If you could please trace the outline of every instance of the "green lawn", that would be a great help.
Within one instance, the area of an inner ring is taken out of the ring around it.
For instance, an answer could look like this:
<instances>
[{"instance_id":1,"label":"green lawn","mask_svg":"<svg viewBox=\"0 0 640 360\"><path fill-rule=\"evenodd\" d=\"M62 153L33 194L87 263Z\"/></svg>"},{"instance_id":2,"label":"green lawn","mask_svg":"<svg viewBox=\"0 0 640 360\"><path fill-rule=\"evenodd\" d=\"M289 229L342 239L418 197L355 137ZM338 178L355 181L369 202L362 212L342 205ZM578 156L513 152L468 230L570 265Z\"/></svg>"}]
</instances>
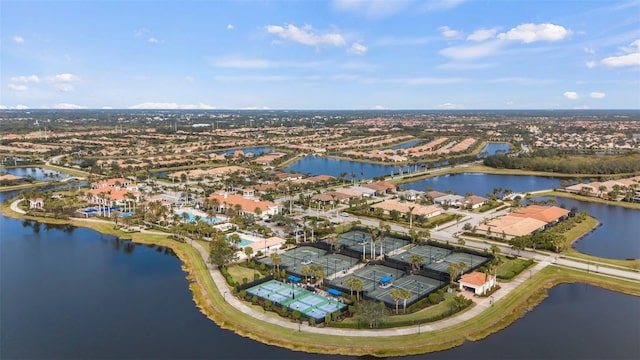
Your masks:
<instances>
[{"instance_id":1,"label":"green lawn","mask_svg":"<svg viewBox=\"0 0 640 360\"><path fill-rule=\"evenodd\" d=\"M247 278L250 283L254 278L254 274L261 274L258 270L251 269L242 265L234 264L235 265L228 266L227 269L229 273L232 277L235 283L239 284L243 284L243 278Z\"/></svg>"},{"instance_id":2,"label":"green lawn","mask_svg":"<svg viewBox=\"0 0 640 360\"><path fill-rule=\"evenodd\" d=\"M520 273L528 267L532 265L531 261L527 259L516 258L512 258L504 256L499 255L500 262L496 268L496 276L502 281L508 281Z\"/></svg>"}]
</instances>

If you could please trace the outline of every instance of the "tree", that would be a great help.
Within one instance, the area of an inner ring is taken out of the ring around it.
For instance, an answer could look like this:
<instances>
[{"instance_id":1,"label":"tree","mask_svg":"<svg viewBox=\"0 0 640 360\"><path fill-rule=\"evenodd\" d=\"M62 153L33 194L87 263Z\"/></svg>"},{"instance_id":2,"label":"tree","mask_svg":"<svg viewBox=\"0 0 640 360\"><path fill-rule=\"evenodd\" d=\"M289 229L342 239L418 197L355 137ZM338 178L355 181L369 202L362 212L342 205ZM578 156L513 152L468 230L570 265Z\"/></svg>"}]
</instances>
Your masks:
<instances>
[{"instance_id":1,"label":"tree","mask_svg":"<svg viewBox=\"0 0 640 360\"><path fill-rule=\"evenodd\" d=\"M306 266L302 266L300 270L302 274L303 275L304 275L307 282L309 281L309 277L313 272L313 268L312 270L311 266L305 265Z\"/></svg>"},{"instance_id":2,"label":"tree","mask_svg":"<svg viewBox=\"0 0 640 360\"><path fill-rule=\"evenodd\" d=\"M408 259L409 262L411 266L412 270L419 270L421 265L422 264L424 260L422 256L415 254L411 254Z\"/></svg>"},{"instance_id":3,"label":"tree","mask_svg":"<svg viewBox=\"0 0 640 360\"><path fill-rule=\"evenodd\" d=\"M409 225L410 230L412 228L413 216L413 210L415 209L415 205L413 206L408 207L409 211L408 210L409 220Z\"/></svg>"},{"instance_id":4,"label":"tree","mask_svg":"<svg viewBox=\"0 0 640 360\"><path fill-rule=\"evenodd\" d=\"M247 259L247 264L250 258L253 253L253 249L251 246L247 246L243 248Z\"/></svg>"},{"instance_id":5,"label":"tree","mask_svg":"<svg viewBox=\"0 0 640 360\"><path fill-rule=\"evenodd\" d=\"M458 263L454 263L450 264L447 268L447 272L449 273L451 282L452 284L454 280L458 278L462 271L466 268L466 264L463 262L456 262Z\"/></svg>"},{"instance_id":6,"label":"tree","mask_svg":"<svg viewBox=\"0 0 640 360\"><path fill-rule=\"evenodd\" d=\"M242 241L242 239L239 234L235 233L233 233L233 234L229 236L229 239L232 244L237 248Z\"/></svg>"},{"instance_id":7,"label":"tree","mask_svg":"<svg viewBox=\"0 0 640 360\"><path fill-rule=\"evenodd\" d=\"M360 293L363 289L364 285L361 279L353 278L352 287L354 292L355 290L356 292L358 301L360 300L360 296L359 298Z\"/></svg>"},{"instance_id":8,"label":"tree","mask_svg":"<svg viewBox=\"0 0 640 360\"><path fill-rule=\"evenodd\" d=\"M403 301L403 313L406 313L406 306L407 300L411 298L413 294L412 294L410 290L402 288L401 290L400 297Z\"/></svg>"},{"instance_id":9,"label":"tree","mask_svg":"<svg viewBox=\"0 0 640 360\"><path fill-rule=\"evenodd\" d=\"M229 244L226 240L222 239L218 239L211 242L210 248L209 262L219 267L223 267L232 262L236 260L235 250L231 248Z\"/></svg>"},{"instance_id":10,"label":"tree","mask_svg":"<svg viewBox=\"0 0 640 360\"><path fill-rule=\"evenodd\" d=\"M396 289L392 289L390 293L391 297L394 299L395 305L395 313L398 314L398 308L399 300L401 299L402 295L402 290L399 288L394 288Z\"/></svg>"},{"instance_id":11,"label":"tree","mask_svg":"<svg viewBox=\"0 0 640 360\"><path fill-rule=\"evenodd\" d=\"M380 323L384 321L388 315L388 311L384 303L380 302L367 301L359 302L356 308L354 316L358 321L364 322L368 324L369 328L373 328L377 327Z\"/></svg>"},{"instance_id":12,"label":"tree","mask_svg":"<svg viewBox=\"0 0 640 360\"><path fill-rule=\"evenodd\" d=\"M276 271L279 273L280 268L279 267L282 262L282 259L279 254L276 253L272 253L270 256L271 260L273 264L276 268Z\"/></svg>"}]
</instances>

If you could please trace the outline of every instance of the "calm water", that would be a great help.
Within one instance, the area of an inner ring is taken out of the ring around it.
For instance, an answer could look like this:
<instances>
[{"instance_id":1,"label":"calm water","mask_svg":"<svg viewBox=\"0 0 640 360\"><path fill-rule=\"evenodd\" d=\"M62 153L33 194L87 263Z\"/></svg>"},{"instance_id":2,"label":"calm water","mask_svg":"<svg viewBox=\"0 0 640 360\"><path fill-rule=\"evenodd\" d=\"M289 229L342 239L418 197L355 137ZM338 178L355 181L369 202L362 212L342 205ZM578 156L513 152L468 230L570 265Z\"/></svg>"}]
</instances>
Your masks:
<instances>
[{"instance_id":1,"label":"calm water","mask_svg":"<svg viewBox=\"0 0 640 360\"><path fill-rule=\"evenodd\" d=\"M356 179L371 178L379 176L387 176L393 173L397 174L401 171L405 172L410 169L413 171L416 167L406 167L386 165L371 164L352 161L348 161L321 157L305 157L283 170L289 172L299 172L303 174L320 175L330 175L338 178L342 172L347 173L346 180L352 180L351 173L356 174Z\"/></svg>"},{"instance_id":2,"label":"calm water","mask_svg":"<svg viewBox=\"0 0 640 360\"><path fill-rule=\"evenodd\" d=\"M509 152L511 146L507 143L488 143L480 152L480 154L486 154L486 156L494 155L498 152L505 153Z\"/></svg>"},{"instance_id":3,"label":"calm water","mask_svg":"<svg viewBox=\"0 0 640 360\"><path fill-rule=\"evenodd\" d=\"M578 241L572 246L577 250L592 255L601 257L617 259L627 259L629 258L640 259L640 236L637 234L640 229L638 222L640 219L640 210L629 209L618 206L580 201L572 199L556 198L558 206L564 206L567 210L575 207L581 211L586 210L593 216L597 218L601 225Z\"/></svg>"},{"instance_id":4,"label":"calm water","mask_svg":"<svg viewBox=\"0 0 640 360\"><path fill-rule=\"evenodd\" d=\"M0 217L0 280L2 284L0 295L0 359L85 359L108 358L193 359L199 358L226 359L257 358L288 359L331 359L344 357L300 353L265 345L222 329L199 313L193 303L178 259L165 249L120 241L87 229L68 227L51 227ZM463 346L439 353L411 357L407 359L493 358L498 350L501 358L639 358L640 350L637 340L640 336L640 298L573 283L552 288L548 299L510 327L479 342L467 342Z\"/></svg>"},{"instance_id":5,"label":"calm water","mask_svg":"<svg viewBox=\"0 0 640 360\"><path fill-rule=\"evenodd\" d=\"M415 140L409 142L393 146L388 148L388 149L393 150L404 149L408 148L413 147L422 142L424 141L422 140Z\"/></svg>"},{"instance_id":6,"label":"calm water","mask_svg":"<svg viewBox=\"0 0 640 360\"><path fill-rule=\"evenodd\" d=\"M51 181L62 180L71 176L57 171L51 170L45 170L41 168L33 167L26 167L24 168L0 168L0 172L4 172L13 175L23 177L30 176L39 181Z\"/></svg>"},{"instance_id":7,"label":"calm water","mask_svg":"<svg viewBox=\"0 0 640 360\"><path fill-rule=\"evenodd\" d=\"M246 154L250 152L254 154L255 155L272 152L273 150L269 148L263 147L252 147L254 148L249 148L233 149L217 152L217 154L232 154L239 150Z\"/></svg>"},{"instance_id":8,"label":"calm water","mask_svg":"<svg viewBox=\"0 0 640 360\"><path fill-rule=\"evenodd\" d=\"M514 192L527 192L546 189L551 189L559 186L561 181L559 178L534 176L500 175L472 173L465 173L463 174L453 174L440 176L403 184L400 187L404 189L410 189L424 191L429 188L442 192L450 190L461 195L471 192L477 195L482 196L493 192L493 189L498 187L511 189Z\"/></svg>"}]
</instances>

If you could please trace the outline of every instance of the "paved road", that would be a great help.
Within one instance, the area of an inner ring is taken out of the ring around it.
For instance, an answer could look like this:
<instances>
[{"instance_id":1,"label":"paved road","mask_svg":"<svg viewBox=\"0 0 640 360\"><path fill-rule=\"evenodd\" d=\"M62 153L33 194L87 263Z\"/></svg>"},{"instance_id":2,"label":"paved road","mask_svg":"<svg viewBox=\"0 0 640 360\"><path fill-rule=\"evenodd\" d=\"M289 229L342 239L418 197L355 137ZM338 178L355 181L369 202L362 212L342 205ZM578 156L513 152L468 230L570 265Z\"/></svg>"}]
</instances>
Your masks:
<instances>
[{"instance_id":1,"label":"paved road","mask_svg":"<svg viewBox=\"0 0 640 360\"><path fill-rule=\"evenodd\" d=\"M17 205L25 199L17 199L11 203L10 208L11 210L20 214L26 214L26 212L22 210Z\"/></svg>"}]
</instances>

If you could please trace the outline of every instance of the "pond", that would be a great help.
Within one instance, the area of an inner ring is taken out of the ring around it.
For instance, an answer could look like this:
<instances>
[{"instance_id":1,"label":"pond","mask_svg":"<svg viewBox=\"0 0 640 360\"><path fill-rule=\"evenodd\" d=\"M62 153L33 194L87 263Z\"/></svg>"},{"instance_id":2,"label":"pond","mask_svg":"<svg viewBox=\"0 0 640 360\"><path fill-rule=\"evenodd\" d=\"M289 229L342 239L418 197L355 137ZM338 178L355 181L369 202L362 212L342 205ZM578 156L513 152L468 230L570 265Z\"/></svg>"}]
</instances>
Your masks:
<instances>
[{"instance_id":1,"label":"pond","mask_svg":"<svg viewBox=\"0 0 640 360\"><path fill-rule=\"evenodd\" d=\"M343 160L323 157L304 157L292 165L284 169L284 171L291 172L298 172L303 174L320 175L330 175L339 178L341 173L346 173L346 179L349 180L353 179L351 175L353 173L356 179L364 179L395 174L400 172L415 171L418 166L404 166L382 165Z\"/></svg>"},{"instance_id":2,"label":"pond","mask_svg":"<svg viewBox=\"0 0 640 360\"><path fill-rule=\"evenodd\" d=\"M636 210L613 205L604 204L557 197L557 205L569 209L574 207L581 211L586 211L600 221L600 226L573 244L573 247L577 250L584 253L596 256L615 259L640 259L640 237L638 234L639 227L637 223L640 219L640 210ZM534 200L543 200L546 198L537 198Z\"/></svg>"},{"instance_id":3,"label":"pond","mask_svg":"<svg viewBox=\"0 0 640 360\"><path fill-rule=\"evenodd\" d=\"M507 143L488 143L480 152L478 156L480 158L482 158L488 156L494 155L497 153L505 154L509 152L511 146Z\"/></svg>"},{"instance_id":4,"label":"pond","mask_svg":"<svg viewBox=\"0 0 640 360\"><path fill-rule=\"evenodd\" d=\"M13 175L23 177L30 176L39 181L56 181L64 179L71 177L70 175L53 170L46 170L41 168L35 167L23 167L19 168L0 168L0 172L4 172Z\"/></svg>"},{"instance_id":5,"label":"pond","mask_svg":"<svg viewBox=\"0 0 640 360\"><path fill-rule=\"evenodd\" d=\"M411 189L421 191L425 191L428 187L441 192L450 190L461 195L471 192L476 195L483 196L487 194L492 193L494 188L510 189L514 192L528 192L559 187L561 182L560 178L536 176L504 175L473 173L464 173L462 174L452 174L434 177L400 185L404 189Z\"/></svg>"}]
</instances>

